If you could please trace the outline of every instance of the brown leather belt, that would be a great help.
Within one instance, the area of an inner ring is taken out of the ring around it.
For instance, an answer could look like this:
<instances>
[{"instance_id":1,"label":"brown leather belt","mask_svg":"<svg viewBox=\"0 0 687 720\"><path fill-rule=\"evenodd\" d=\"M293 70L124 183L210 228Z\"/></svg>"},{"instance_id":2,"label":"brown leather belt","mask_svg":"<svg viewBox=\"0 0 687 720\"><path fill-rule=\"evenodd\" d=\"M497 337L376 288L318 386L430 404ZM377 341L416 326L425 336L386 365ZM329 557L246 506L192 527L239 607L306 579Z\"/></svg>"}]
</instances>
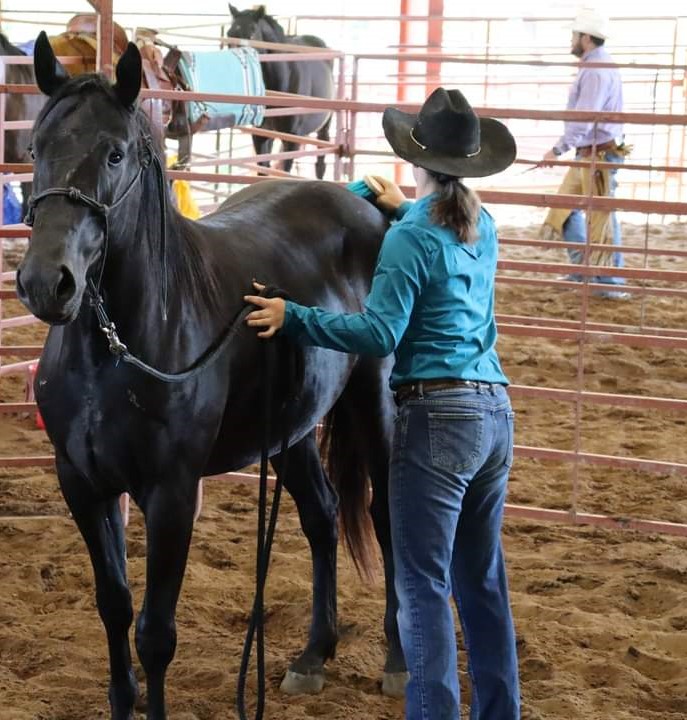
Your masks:
<instances>
[{"instance_id":1,"label":"brown leather belt","mask_svg":"<svg viewBox=\"0 0 687 720\"><path fill-rule=\"evenodd\" d=\"M607 142L596 145L596 152L604 152L610 150L617 150L618 148L617 144L614 139ZM591 156L593 150L593 146L584 146L576 148L576 153L581 156L586 157Z\"/></svg>"},{"instance_id":2,"label":"brown leather belt","mask_svg":"<svg viewBox=\"0 0 687 720\"><path fill-rule=\"evenodd\" d=\"M458 388L464 388L492 390L500 385L493 383L459 379L449 379L443 379L427 380L408 383L398 386L395 392L395 398L397 405L409 399L424 397L425 393L434 391L447 390Z\"/></svg>"}]
</instances>

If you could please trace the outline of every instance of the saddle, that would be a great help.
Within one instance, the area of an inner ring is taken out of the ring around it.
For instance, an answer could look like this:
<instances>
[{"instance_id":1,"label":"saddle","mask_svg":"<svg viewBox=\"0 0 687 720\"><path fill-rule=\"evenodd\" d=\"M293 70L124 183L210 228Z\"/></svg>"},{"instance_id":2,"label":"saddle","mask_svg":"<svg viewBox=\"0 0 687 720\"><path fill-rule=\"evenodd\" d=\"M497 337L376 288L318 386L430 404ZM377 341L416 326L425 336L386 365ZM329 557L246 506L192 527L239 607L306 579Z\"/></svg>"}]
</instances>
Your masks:
<instances>
[{"instance_id":1,"label":"saddle","mask_svg":"<svg viewBox=\"0 0 687 720\"><path fill-rule=\"evenodd\" d=\"M64 33L48 38L56 56L81 57L80 63L66 65L67 71L72 75L95 72L97 47L97 15L88 13L74 15L68 22ZM147 88L171 90L177 87L165 70L162 52L154 43L154 31L138 31L136 40L142 59L142 85ZM141 103L156 127L163 129L170 121L173 110L172 101L147 99ZM129 41L125 30L118 24L114 22L113 45L113 61L116 63L126 49Z\"/></svg>"},{"instance_id":2,"label":"saddle","mask_svg":"<svg viewBox=\"0 0 687 720\"><path fill-rule=\"evenodd\" d=\"M148 89L179 90L258 95L265 95L265 90L258 54L251 48L239 48L212 53L185 53L159 39L155 30L147 28L137 28L135 40L142 57L142 85ZM168 137L180 140L189 145L191 136L201 130L216 130L240 124L261 124L264 110L263 105L252 105L188 102L154 99L146 99L140 103L155 126ZM97 47L97 14L81 13L68 20L66 31L49 39L56 56L80 57L81 62L67 65L66 69L72 75L95 72ZM114 22L113 61L117 62L126 49L129 41L125 30ZM165 57L160 47L168 49ZM188 152L179 152L184 158Z\"/></svg>"},{"instance_id":3,"label":"saddle","mask_svg":"<svg viewBox=\"0 0 687 720\"><path fill-rule=\"evenodd\" d=\"M83 35L92 38L96 38L97 34L97 14L78 14L74 16L68 21L65 34L72 34L78 36ZM128 40L126 33L122 27L116 23L113 23L113 42L114 52L121 56L127 48Z\"/></svg>"},{"instance_id":4,"label":"saddle","mask_svg":"<svg viewBox=\"0 0 687 720\"><path fill-rule=\"evenodd\" d=\"M67 65L66 69L72 75L76 75L95 71L97 47L97 16L93 14L77 14L68 21L66 31L49 39L54 52L58 56L81 57L81 63ZM113 45L115 60L117 60L126 49L128 42L127 34L122 27L115 23Z\"/></svg>"}]
</instances>

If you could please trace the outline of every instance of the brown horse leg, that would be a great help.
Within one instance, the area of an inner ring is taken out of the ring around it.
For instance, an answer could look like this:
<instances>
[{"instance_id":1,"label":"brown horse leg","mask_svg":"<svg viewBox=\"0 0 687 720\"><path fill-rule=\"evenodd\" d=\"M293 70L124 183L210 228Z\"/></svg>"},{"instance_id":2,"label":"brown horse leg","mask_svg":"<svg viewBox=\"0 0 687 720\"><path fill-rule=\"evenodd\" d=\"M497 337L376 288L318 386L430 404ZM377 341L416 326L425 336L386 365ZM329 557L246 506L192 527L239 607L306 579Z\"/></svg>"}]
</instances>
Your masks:
<instances>
[{"instance_id":1,"label":"brown horse leg","mask_svg":"<svg viewBox=\"0 0 687 720\"><path fill-rule=\"evenodd\" d=\"M147 564L146 589L142 610L137 619L135 636L136 648L147 677L147 720L166 720L164 690L165 675L176 649L175 612L187 559L193 524L193 519L196 497L196 482L188 481L185 488L175 485L161 483L154 487L141 504L145 518L147 537Z\"/></svg>"},{"instance_id":2,"label":"brown horse leg","mask_svg":"<svg viewBox=\"0 0 687 720\"><path fill-rule=\"evenodd\" d=\"M311 622L307 646L298 658L292 662L281 684L282 691L288 694L319 693L324 685L324 663L336 653L337 633L336 566L338 534L336 493L329 483L324 471L313 432L290 449L288 457L288 469L285 487L296 503L302 528L310 545L313 569L313 593ZM278 474L282 464L278 455L272 459L273 466Z\"/></svg>"},{"instance_id":3,"label":"brown horse leg","mask_svg":"<svg viewBox=\"0 0 687 720\"><path fill-rule=\"evenodd\" d=\"M65 460L57 460L57 471L63 495L86 543L94 570L98 610L107 634L110 664L109 700L112 720L133 720L134 704L138 695L138 687L132 668L128 632L133 619L133 609L126 576L126 553L124 532L117 495L104 499L96 496L88 490L93 485L87 481Z\"/></svg>"}]
</instances>

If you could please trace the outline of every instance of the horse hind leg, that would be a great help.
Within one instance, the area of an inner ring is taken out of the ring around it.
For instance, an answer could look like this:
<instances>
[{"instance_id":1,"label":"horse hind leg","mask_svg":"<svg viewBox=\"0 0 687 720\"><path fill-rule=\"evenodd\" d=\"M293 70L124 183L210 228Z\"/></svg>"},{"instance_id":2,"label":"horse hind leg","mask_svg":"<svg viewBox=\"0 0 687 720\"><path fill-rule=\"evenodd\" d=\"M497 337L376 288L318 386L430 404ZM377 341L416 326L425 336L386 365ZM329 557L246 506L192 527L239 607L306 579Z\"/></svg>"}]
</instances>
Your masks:
<instances>
[{"instance_id":1,"label":"horse hind leg","mask_svg":"<svg viewBox=\"0 0 687 720\"><path fill-rule=\"evenodd\" d=\"M296 503L302 528L310 546L313 571L312 598L312 611L308 642L304 650L290 665L281 684L281 690L288 694L319 693L325 684L324 663L335 655L337 636L336 565L338 535L336 494L323 471L314 432L289 449L288 470L285 486ZM281 473L282 461L281 456L274 456L271 460L277 474Z\"/></svg>"},{"instance_id":2,"label":"horse hind leg","mask_svg":"<svg viewBox=\"0 0 687 720\"><path fill-rule=\"evenodd\" d=\"M253 143L255 151L257 155L267 155L272 153L273 144L274 142L273 138L264 137L256 135L252 135ZM266 168L270 168L270 162L268 159L258 160L258 165ZM263 175L266 173L259 173L259 175Z\"/></svg>"},{"instance_id":3,"label":"horse hind leg","mask_svg":"<svg viewBox=\"0 0 687 720\"><path fill-rule=\"evenodd\" d=\"M394 581L395 576L391 539L388 494L389 466L394 418L397 411L387 384L387 375L381 362L373 358L363 358L353 373L346 390L356 396L355 409L357 415L351 423L364 429L359 438L359 450L366 458L373 493L370 508L375 533L381 552L384 566L386 601L384 620L384 633L388 644L381 691L390 697L404 697L408 676L406 665L401 645L397 621L398 603Z\"/></svg>"},{"instance_id":4,"label":"horse hind leg","mask_svg":"<svg viewBox=\"0 0 687 720\"><path fill-rule=\"evenodd\" d=\"M329 142L330 138L330 126L332 117L331 114L323 125L317 132L317 139L324 141ZM323 179L326 171L326 155L318 155L316 161L315 168L316 166L316 175L317 179Z\"/></svg>"},{"instance_id":5,"label":"horse hind leg","mask_svg":"<svg viewBox=\"0 0 687 720\"><path fill-rule=\"evenodd\" d=\"M282 141L282 148L283 152L292 152L296 150L300 147L298 143L293 142L289 141ZM288 173L290 173L294 162L294 158L285 158L282 162L281 169Z\"/></svg>"},{"instance_id":6,"label":"horse hind leg","mask_svg":"<svg viewBox=\"0 0 687 720\"><path fill-rule=\"evenodd\" d=\"M105 499L93 496L86 489L90 487L69 463L58 459L57 471L62 492L74 519L86 543L94 571L98 611L106 631L109 652L110 670L109 700L112 720L134 720L134 705L138 696L138 686L132 667L128 632L133 619L133 610L126 574L126 554L124 530L117 496Z\"/></svg>"}]
</instances>

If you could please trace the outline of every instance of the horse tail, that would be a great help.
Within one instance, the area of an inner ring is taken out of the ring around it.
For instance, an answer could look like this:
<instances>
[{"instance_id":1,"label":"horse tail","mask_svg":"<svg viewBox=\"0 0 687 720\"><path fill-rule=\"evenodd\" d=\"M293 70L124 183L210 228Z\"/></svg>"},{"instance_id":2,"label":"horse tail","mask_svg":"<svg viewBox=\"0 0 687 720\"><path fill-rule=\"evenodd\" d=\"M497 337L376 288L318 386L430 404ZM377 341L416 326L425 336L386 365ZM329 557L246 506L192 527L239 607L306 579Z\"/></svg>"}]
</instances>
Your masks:
<instances>
[{"instance_id":1,"label":"horse tail","mask_svg":"<svg viewBox=\"0 0 687 720\"><path fill-rule=\"evenodd\" d=\"M369 508L370 500L368 442L365 424L356 410L355 392L351 392L349 383L325 419L321 445L322 454L326 459L326 467L329 478L339 496L339 516L346 546L360 576L371 580L377 563L372 541L374 534Z\"/></svg>"}]
</instances>

